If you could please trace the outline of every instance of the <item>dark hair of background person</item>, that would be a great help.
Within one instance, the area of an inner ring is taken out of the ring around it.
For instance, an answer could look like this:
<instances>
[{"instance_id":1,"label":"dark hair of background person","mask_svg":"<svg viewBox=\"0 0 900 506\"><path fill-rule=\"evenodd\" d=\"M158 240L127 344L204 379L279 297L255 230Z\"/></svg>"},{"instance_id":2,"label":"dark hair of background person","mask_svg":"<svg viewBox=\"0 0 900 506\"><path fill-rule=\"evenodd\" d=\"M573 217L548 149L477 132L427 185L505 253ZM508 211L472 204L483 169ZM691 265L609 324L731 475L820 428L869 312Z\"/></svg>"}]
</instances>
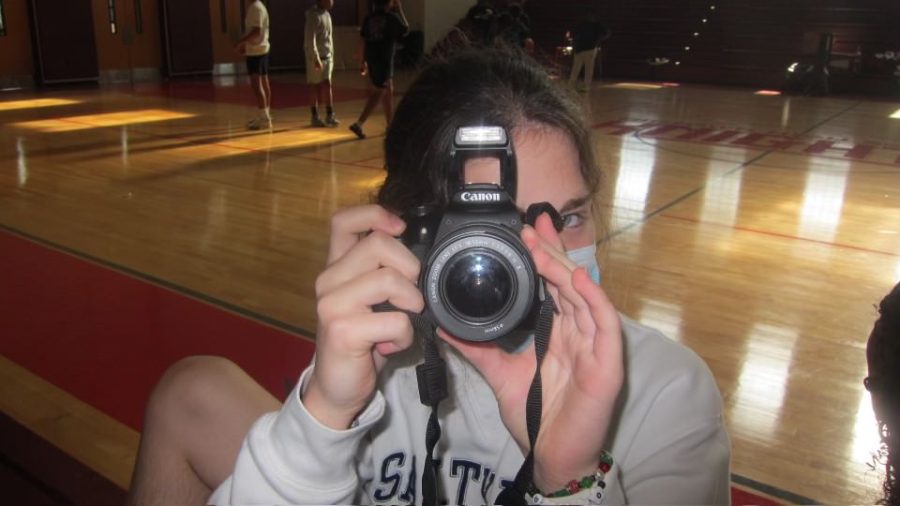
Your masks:
<instances>
[{"instance_id":1,"label":"dark hair of background person","mask_svg":"<svg viewBox=\"0 0 900 506\"><path fill-rule=\"evenodd\" d=\"M579 108L566 90L552 82L544 69L528 55L514 48L480 48L467 50L425 68L411 85L398 106L384 141L387 177L377 196L378 203L395 212L402 212L419 205L445 206L449 199L446 182L451 168L449 153L456 130L462 126L485 125L502 126L512 135L516 128L531 123L557 128L573 138L581 163L581 173L592 195L600 185L600 172L596 164L589 130Z\"/></svg>"},{"instance_id":2,"label":"dark hair of background person","mask_svg":"<svg viewBox=\"0 0 900 506\"><path fill-rule=\"evenodd\" d=\"M885 469L885 479L883 485L884 498L878 503L891 506L900 505L900 492L897 481L898 466L900 458L900 397L900 284L897 284L889 294L880 302L880 318L876 321L867 344L868 376L864 384L871 393L882 442L877 460Z\"/></svg>"}]
</instances>

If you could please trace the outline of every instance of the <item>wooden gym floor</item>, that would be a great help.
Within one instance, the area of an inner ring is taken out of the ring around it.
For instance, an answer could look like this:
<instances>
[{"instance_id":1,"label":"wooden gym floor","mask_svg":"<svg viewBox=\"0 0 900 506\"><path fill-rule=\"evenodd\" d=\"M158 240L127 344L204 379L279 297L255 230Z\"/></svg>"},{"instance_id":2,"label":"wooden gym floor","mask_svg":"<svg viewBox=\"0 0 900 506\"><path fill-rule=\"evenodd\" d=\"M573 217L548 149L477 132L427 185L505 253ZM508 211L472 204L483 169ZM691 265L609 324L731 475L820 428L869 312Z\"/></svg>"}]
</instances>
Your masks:
<instances>
[{"instance_id":1,"label":"wooden gym floor","mask_svg":"<svg viewBox=\"0 0 900 506\"><path fill-rule=\"evenodd\" d=\"M137 444L142 406L153 380L168 362L186 354L222 352L264 376L274 355L279 371L300 371L308 359L315 322L312 282L323 264L329 215L340 207L366 202L383 177L383 117L375 116L366 127L370 139L358 141L346 128L362 107L363 85L358 75L348 72L336 75L338 129L308 129L303 75L273 75L275 125L272 132L246 132L244 125L254 111L244 79L0 93L0 315L3 319L0 404L5 415L119 487L127 487ZM872 503L878 498L880 474L869 467L879 439L866 390L865 342L876 316L875 305L900 278L900 112L900 103L854 98L813 98L758 95L752 89L604 82L580 97L594 124L594 140L606 178L599 200L603 285L621 311L692 347L710 365L723 395L732 442L734 482L785 502ZM278 372L262 379L274 392L290 381L291 372ZM401 91L410 76L397 79Z\"/></svg>"}]
</instances>

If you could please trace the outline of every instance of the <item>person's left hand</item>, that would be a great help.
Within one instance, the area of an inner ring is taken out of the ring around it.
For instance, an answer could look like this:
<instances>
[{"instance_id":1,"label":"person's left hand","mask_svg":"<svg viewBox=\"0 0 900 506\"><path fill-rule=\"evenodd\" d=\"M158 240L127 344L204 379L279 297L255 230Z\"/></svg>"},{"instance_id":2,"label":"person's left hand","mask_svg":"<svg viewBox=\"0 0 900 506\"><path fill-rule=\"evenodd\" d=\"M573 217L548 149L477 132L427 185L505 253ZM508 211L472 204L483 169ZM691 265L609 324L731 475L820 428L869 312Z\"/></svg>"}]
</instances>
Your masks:
<instances>
[{"instance_id":1,"label":"person's left hand","mask_svg":"<svg viewBox=\"0 0 900 506\"><path fill-rule=\"evenodd\" d=\"M244 55L246 52L246 44L244 43L239 43L235 45L235 51L239 54Z\"/></svg>"},{"instance_id":2,"label":"person's left hand","mask_svg":"<svg viewBox=\"0 0 900 506\"><path fill-rule=\"evenodd\" d=\"M569 482L592 474L597 470L617 397L623 383L623 338L618 314L601 288L593 282L584 268L577 268L566 258L562 243L548 216L538 217L535 228L526 227L521 237L531 252L539 274L546 280L548 290L560 311L555 315L549 346L542 365L542 420L534 451L534 483L542 491L553 492ZM519 354L509 354L495 344L464 341L450 336L441 330L439 335L468 359L484 376L497 398L504 423L525 454L530 449L526 425L526 400L535 369L536 359L533 345Z\"/></svg>"}]
</instances>

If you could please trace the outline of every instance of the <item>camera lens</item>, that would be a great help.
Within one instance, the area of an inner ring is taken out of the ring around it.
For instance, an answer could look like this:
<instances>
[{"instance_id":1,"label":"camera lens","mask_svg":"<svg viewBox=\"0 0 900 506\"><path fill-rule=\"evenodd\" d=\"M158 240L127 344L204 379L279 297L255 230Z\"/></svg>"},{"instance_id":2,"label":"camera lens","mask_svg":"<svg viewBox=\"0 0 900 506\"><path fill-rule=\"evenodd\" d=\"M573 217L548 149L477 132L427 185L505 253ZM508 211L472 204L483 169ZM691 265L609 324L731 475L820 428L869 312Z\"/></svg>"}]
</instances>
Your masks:
<instances>
[{"instance_id":1,"label":"camera lens","mask_svg":"<svg viewBox=\"0 0 900 506\"><path fill-rule=\"evenodd\" d=\"M498 316L513 300L513 282L511 270L505 261L487 249L466 250L457 255L448 262L442 283L450 309L466 319L483 320Z\"/></svg>"}]
</instances>

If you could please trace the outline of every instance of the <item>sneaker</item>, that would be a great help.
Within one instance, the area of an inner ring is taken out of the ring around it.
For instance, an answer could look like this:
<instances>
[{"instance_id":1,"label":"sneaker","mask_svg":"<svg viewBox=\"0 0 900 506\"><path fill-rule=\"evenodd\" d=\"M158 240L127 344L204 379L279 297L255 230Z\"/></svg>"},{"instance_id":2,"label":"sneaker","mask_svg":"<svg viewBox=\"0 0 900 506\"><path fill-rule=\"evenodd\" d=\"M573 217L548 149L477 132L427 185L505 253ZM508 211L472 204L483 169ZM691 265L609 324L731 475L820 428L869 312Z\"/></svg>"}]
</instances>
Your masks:
<instances>
[{"instance_id":1,"label":"sneaker","mask_svg":"<svg viewBox=\"0 0 900 506\"><path fill-rule=\"evenodd\" d=\"M365 139L366 137L365 133L363 132L362 127L359 123L354 123L348 128L360 139Z\"/></svg>"},{"instance_id":2,"label":"sneaker","mask_svg":"<svg viewBox=\"0 0 900 506\"><path fill-rule=\"evenodd\" d=\"M311 119L310 125L313 127L325 127L326 123L321 120L318 116L313 116Z\"/></svg>"},{"instance_id":3,"label":"sneaker","mask_svg":"<svg viewBox=\"0 0 900 506\"><path fill-rule=\"evenodd\" d=\"M340 123L333 114L326 116L325 124L328 126L333 128L338 126Z\"/></svg>"},{"instance_id":4,"label":"sneaker","mask_svg":"<svg viewBox=\"0 0 900 506\"><path fill-rule=\"evenodd\" d=\"M246 127L250 130L254 130L269 129L273 126L270 118L261 117L250 121Z\"/></svg>"}]
</instances>

